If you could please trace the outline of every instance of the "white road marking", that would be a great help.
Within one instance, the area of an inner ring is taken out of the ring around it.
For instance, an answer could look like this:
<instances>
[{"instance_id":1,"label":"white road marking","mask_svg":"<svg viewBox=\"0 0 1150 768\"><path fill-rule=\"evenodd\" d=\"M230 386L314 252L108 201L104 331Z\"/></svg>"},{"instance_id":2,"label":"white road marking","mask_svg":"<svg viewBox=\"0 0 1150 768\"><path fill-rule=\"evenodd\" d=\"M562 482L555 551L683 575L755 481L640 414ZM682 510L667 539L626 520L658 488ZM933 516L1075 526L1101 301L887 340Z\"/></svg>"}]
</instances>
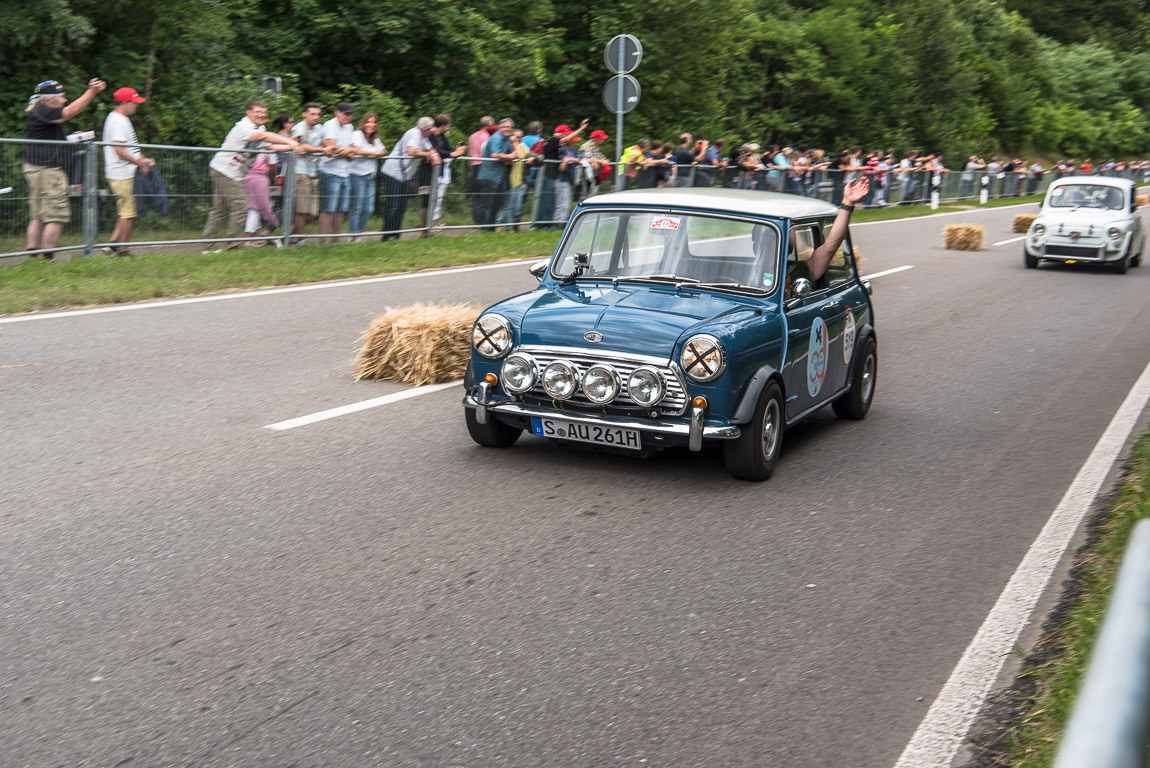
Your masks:
<instances>
[{"instance_id":1,"label":"white road marking","mask_svg":"<svg viewBox=\"0 0 1150 768\"><path fill-rule=\"evenodd\" d=\"M396 402L435 392L461 384L462 380L441 384L424 386L361 402L343 406L265 426L264 428L280 431L294 428ZM868 279L887 275L911 269L913 266L908 265L865 276L861 279Z\"/></svg>"},{"instance_id":2,"label":"white road marking","mask_svg":"<svg viewBox=\"0 0 1150 768\"><path fill-rule=\"evenodd\" d=\"M1060 502L1021 562L896 763L894 768L945 768L951 764L1025 625L1076 531L1090 508L1140 416L1150 400L1150 365L1146 366Z\"/></svg>"},{"instance_id":3,"label":"white road marking","mask_svg":"<svg viewBox=\"0 0 1150 768\"><path fill-rule=\"evenodd\" d=\"M221 294L217 294L179 299L137 303L46 313L29 314L0 318L0 325L36 320L60 318L165 307L236 299L370 284L504 268L533 263L539 259L532 259L485 265L427 271L358 279Z\"/></svg>"},{"instance_id":4,"label":"white road marking","mask_svg":"<svg viewBox=\"0 0 1150 768\"><path fill-rule=\"evenodd\" d=\"M422 386L388 395L319 412L265 426L265 429L281 431L311 424L344 415L361 411L439 391L462 384L462 379L451 382Z\"/></svg>"},{"instance_id":5,"label":"white road marking","mask_svg":"<svg viewBox=\"0 0 1150 768\"><path fill-rule=\"evenodd\" d=\"M867 275L860 276L860 279L864 280L871 279L888 275L908 270L913 268L913 265L906 265L904 266L898 267Z\"/></svg>"},{"instance_id":6,"label":"white road marking","mask_svg":"<svg viewBox=\"0 0 1150 768\"><path fill-rule=\"evenodd\" d=\"M1023 235L1021 236L1002 241L997 242L992 244L992 248L993 247L1004 245L1020 241L1025 240L1027 236Z\"/></svg>"}]
</instances>

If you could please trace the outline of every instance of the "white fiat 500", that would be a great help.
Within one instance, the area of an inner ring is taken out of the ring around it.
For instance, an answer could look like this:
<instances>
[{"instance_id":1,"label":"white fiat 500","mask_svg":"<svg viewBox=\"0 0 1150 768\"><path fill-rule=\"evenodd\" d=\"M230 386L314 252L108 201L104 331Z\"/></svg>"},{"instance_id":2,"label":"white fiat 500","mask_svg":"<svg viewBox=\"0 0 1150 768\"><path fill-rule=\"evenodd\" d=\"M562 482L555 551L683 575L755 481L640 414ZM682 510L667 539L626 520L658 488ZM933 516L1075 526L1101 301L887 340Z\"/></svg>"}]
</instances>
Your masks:
<instances>
[{"instance_id":1,"label":"white fiat 500","mask_svg":"<svg viewBox=\"0 0 1150 768\"><path fill-rule=\"evenodd\" d=\"M1145 245L1141 218L1138 213L1134 182L1128 179L1091 176L1077 176L1056 180L1050 185L1038 216L1029 228L1024 246L1025 267L1035 268L1043 259L1068 263L1106 263L1119 274L1139 265Z\"/></svg>"}]
</instances>

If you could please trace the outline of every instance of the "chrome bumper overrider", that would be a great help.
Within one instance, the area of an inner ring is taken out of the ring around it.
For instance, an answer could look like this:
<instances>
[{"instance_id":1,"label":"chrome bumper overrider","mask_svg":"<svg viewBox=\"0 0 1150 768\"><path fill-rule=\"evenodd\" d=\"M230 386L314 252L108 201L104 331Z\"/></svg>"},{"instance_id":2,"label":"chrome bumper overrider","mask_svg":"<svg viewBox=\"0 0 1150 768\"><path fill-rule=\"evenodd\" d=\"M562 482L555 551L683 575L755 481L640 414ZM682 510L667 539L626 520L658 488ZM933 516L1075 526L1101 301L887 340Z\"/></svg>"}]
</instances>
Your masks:
<instances>
[{"instance_id":1,"label":"chrome bumper overrider","mask_svg":"<svg viewBox=\"0 0 1150 768\"><path fill-rule=\"evenodd\" d=\"M475 394L466 393L463 400L464 407L476 409L476 420L480 423L485 423L491 413L530 417L557 418L578 423L634 429L643 432L687 438L689 448L694 451L701 450L703 439L734 439L740 436L740 428L735 425L717 427L704 425L704 409L691 408L688 424L678 420L660 419L632 419L625 417L563 411L523 403L509 402L490 402L490 388L484 383L480 383Z\"/></svg>"}]
</instances>

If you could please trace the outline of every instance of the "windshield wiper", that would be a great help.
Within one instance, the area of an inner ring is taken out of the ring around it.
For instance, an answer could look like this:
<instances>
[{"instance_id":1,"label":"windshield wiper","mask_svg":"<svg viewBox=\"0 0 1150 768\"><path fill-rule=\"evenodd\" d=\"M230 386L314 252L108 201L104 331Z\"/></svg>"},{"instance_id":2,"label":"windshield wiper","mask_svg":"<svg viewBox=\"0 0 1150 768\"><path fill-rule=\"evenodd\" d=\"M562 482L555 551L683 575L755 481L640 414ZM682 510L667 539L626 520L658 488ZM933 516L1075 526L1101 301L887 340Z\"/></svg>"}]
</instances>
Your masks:
<instances>
[{"instance_id":1,"label":"windshield wiper","mask_svg":"<svg viewBox=\"0 0 1150 768\"><path fill-rule=\"evenodd\" d=\"M677 276L673 274L656 274L652 275L640 275L618 276L619 280L638 280L658 282L683 283L690 283L697 284L701 282L696 279L688 277Z\"/></svg>"}]
</instances>

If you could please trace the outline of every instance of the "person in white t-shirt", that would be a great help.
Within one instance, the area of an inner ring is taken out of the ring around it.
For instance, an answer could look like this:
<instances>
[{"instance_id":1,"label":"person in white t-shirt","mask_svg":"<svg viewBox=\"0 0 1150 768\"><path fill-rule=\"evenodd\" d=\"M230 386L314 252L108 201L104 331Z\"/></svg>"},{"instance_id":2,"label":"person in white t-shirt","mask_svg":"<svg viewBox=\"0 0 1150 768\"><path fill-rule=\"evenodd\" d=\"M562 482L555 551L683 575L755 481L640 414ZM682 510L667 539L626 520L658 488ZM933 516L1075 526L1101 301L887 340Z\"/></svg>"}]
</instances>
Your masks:
<instances>
[{"instance_id":1,"label":"person in white t-shirt","mask_svg":"<svg viewBox=\"0 0 1150 768\"><path fill-rule=\"evenodd\" d=\"M136 113L139 104L145 103L146 99L138 94L134 88L123 87L116 90L112 96L116 106L105 118L102 141L125 146L104 146L105 176L116 200L118 218L110 239L112 244L104 249L105 253L115 256L129 255L126 244L130 241L134 220L138 216L134 191L134 182L137 171L148 174L154 164L154 160L144 157L137 145L137 139L130 117Z\"/></svg>"},{"instance_id":2,"label":"person in white t-shirt","mask_svg":"<svg viewBox=\"0 0 1150 768\"><path fill-rule=\"evenodd\" d=\"M262 129L268 118L267 104L259 100L248 103L245 117L236 123L229 132L220 149L213 157L209 164L213 187L213 203L202 235L203 239L216 239L226 217L229 221L227 237L233 240L228 249L239 248L247 211L246 197L242 187L242 181L255 157L255 150L272 146L290 150L297 146L296 140Z\"/></svg>"},{"instance_id":3,"label":"person in white t-shirt","mask_svg":"<svg viewBox=\"0 0 1150 768\"><path fill-rule=\"evenodd\" d=\"M364 232L368 220L374 211L376 194L376 176L378 172L379 159L385 156L386 152L385 146L379 137L379 127L377 114L368 112L363 115L353 136L353 145L357 147L355 159L351 163L349 176L350 192L349 233L358 234Z\"/></svg>"},{"instance_id":4,"label":"person in white t-shirt","mask_svg":"<svg viewBox=\"0 0 1150 768\"><path fill-rule=\"evenodd\" d=\"M354 109L350 103L340 101L335 108L335 116L323 124L323 147L335 148L335 154L319 159L319 184L321 195L321 210L319 218L319 234L339 234L343 220L343 214L350 208L350 167L357 151L353 139L355 130L352 124ZM321 238L320 242L330 241Z\"/></svg>"}]
</instances>

